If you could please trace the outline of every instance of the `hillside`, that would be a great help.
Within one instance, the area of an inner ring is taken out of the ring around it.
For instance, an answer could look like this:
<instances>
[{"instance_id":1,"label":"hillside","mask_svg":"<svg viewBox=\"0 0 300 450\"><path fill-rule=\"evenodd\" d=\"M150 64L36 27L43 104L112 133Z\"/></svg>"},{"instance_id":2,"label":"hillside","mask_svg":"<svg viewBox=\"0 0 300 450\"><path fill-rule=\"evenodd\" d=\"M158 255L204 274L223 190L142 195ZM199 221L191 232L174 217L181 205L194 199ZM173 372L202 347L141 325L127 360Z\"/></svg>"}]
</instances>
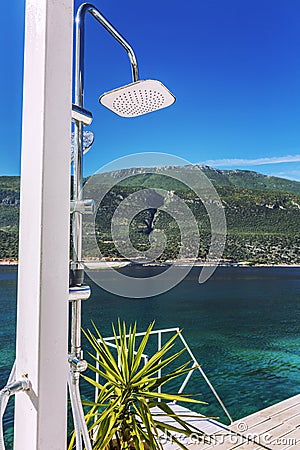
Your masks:
<instances>
[{"instance_id":1,"label":"hillside","mask_svg":"<svg viewBox=\"0 0 300 450\"><path fill-rule=\"evenodd\" d=\"M5 258L9 258L16 259L18 255L18 231L20 188L20 178L16 176L2 176L0 179L0 259Z\"/></svg>"},{"instance_id":2,"label":"hillside","mask_svg":"<svg viewBox=\"0 0 300 450\"><path fill-rule=\"evenodd\" d=\"M204 173L214 184L222 201L227 221L227 238L224 259L233 262L249 261L253 263L277 264L281 263L292 264L300 263L300 233L299 229L300 205L300 182L266 176L255 172L234 170L218 170L205 166L200 166ZM101 183L111 180L111 176L116 182L120 175L130 176L124 181L117 184L104 198L98 211L96 232L99 246L103 255L110 257L120 256L112 241L110 230L110 221L117 206L129 195L141 188L160 188L174 193L183 199L192 211L198 224L201 239L199 254L200 259L205 258L210 240L210 224L205 208L195 193L180 182L170 177L154 173L144 173L148 169L132 168L101 176ZM179 249L180 239L179 228L166 212L151 208L138 214L130 224L130 237L136 249L143 251L149 248L149 236L153 229L164 231L167 238L166 248L160 260L175 259ZM19 177L0 177L0 258L17 258L17 228L19 204ZM171 167L174 177L182 170L186 171L192 183L195 166ZM87 256L96 256L94 249L90 248ZM96 179L94 189L100 189Z\"/></svg>"},{"instance_id":3,"label":"hillside","mask_svg":"<svg viewBox=\"0 0 300 450\"><path fill-rule=\"evenodd\" d=\"M220 170L204 165L188 165L186 166L170 166L162 167L121 169L107 174L100 174L101 182L105 184L105 177L109 181L114 178L125 176L132 176L132 179L127 179L125 184L128 186L135 186L152 187L157 185L158 176L160 179L159 184L162 189L176 188L180 187L180 183L176 183L176 181L162 177L155 172L161 171L172 172L175 178L179 174L186 172L191 176L191 181L196 170L200 168L203 172L212 182L216 188L221 186L262 191L267 191L282 192L300 195L300 182L285 179L261 174L256 172L245 170Z\"/></svg>"}]
</instances>

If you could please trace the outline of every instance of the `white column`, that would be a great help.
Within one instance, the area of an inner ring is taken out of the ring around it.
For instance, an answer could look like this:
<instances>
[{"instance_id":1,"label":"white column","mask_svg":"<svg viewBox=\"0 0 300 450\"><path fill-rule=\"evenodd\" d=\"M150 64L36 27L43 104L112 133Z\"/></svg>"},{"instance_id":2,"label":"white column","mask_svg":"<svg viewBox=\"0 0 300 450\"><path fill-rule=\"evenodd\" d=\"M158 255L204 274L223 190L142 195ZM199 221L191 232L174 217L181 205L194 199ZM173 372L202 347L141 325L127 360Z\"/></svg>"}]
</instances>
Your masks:
<instances>
[{"instance_id":1,"label":"white column","mask_svg":"<svg viewBox=\"0 0 300 450\"><path fill-rule=\"evenodd\" d=\"M26 372L33 385L30 394L20 393L16 394L14 450L66 450L66 399L68 304L69 219L70 149L72 46L73 0L27 0L26 12L23 119L21 182L20 238L19 261L16 366L17 376Z\"/></svg>"}]
</instances>

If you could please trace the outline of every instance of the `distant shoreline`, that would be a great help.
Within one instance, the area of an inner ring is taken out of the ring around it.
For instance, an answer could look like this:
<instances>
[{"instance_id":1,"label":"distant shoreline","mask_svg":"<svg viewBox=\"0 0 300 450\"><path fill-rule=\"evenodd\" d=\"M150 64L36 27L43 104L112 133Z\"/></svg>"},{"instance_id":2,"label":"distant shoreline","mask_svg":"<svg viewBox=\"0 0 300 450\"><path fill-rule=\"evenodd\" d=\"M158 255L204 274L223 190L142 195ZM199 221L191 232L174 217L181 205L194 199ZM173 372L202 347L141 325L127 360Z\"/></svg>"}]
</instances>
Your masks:
<instances>
[{"instance_id":1,"label":"distant shoreline","mask_svg":"<svg viewBox=\"0 0 300 450\"><path fill-rule=\"evenodd\" d=\"M163 262L153 262L149 263L137 262L139 261L134 262L123 260L107 260L97 261L92 260L88 261L84 261L85 267L90 270L94 270L110 268L122 268L122 267L138 265L145 267L166 267L176 262L178 267L194 267L211 266L215 266L215 262L211 262L195 261L196 262L188 261L183 261L171 260ZM245 262L229 262L221 261L217 266L224 267L242 268L255 267L263 267L286 268L300 268L300 264L286 264L282 263L278 264L256 264ZM0 266L18 266L18 260L9 259L0 259Z\"/></svg>"},{"instance_id":2,"label":"distant shoreline","mask_svg":"<svg viewBox=\"0 0 300 450\"><path fill-rule=\"evenodd\" d=\"M17 266L18 264L18 260L14 260L0 259L0 265L2 265Z\"/></svg>"}]
</instances>

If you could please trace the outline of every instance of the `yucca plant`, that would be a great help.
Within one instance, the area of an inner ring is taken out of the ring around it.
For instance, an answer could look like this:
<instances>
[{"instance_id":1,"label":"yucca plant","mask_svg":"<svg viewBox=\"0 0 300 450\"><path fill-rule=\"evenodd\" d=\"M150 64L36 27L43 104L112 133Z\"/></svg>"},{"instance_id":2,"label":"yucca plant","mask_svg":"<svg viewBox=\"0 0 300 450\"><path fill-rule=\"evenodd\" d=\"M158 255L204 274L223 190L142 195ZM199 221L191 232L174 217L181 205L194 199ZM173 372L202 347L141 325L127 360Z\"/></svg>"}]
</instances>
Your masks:
<instances>
[{"instance_id":1,"label":"yucca plant","mask_svg":"<svg viewBox=\"0 0 300 450\"><path fill-rule=\"evenodd\" d=\"M96 373L104 380L102 384L87 376L82 377L100 391L96 402L85 402L90 408L86 416L86 420L91 434L94 438L93 450L102 450L111 448L145 450L163 449L159 438L162 433L183 434L187 436L199 430L186 423L183 417L174 412L170 403L176 401L183 402L204 403L181 394L173 394L159 393L158 388L192 370L191 362L179 366L167 374L159 376L161 370L165 368L180 356L185 349L172 354L170 352L178 335L174 334L143 366L142 358L154 323L150 324L143 338L137 347L136 342L136 324L127 328L126 324L118 322L118 336L113 325L114 342L116 349L116 358L113 354L95 325L95 334L88 330L85 335L97 355L90 354L93 359L98 362L99 368L89 364L89 369ZM181 448L186 449L182 442L173 436L173 441L177 443ZM163 418L170 415L173 419L172 423L164 423ZM151 410L155 407L156 411Z\"/></svg>"}]
</instances>

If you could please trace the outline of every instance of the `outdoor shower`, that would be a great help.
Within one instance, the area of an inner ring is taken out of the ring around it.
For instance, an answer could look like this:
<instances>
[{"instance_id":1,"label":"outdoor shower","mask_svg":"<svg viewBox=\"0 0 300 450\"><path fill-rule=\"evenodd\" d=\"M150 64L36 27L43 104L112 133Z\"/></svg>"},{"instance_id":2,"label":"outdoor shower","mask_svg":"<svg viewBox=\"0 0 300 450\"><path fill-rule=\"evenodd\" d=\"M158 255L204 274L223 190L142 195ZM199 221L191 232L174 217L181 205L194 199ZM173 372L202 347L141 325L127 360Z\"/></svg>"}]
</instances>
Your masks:
<instances>
[{"instance_id":1,"label":"outdoor shower","mask_svg":"<svg viewBox=\"0 0 300 450\"><path fill-rule=\"evenodd\" d=\"M75 103L72 107L72 117L74 124L73 147L73 171L71 211L72 215L71 225L72 237L72 261L70 267L70 299L72 307L71 322L71 346L69 360L71 369L69 380L69 387L76 434L76 450L82 450L82 438L83 438L86 450L92 449L84 419L79 390L79 380L80 372L84 371L87 365L83 358L81 347L81 301L90 297L90 287L83 284L84 268L82 261L82 214L92 212L92 200L83 200L83 170L82 161L83 155L86 150L86 141L92 142L92 138L85 139L84 128L92 122L92 114L84 108L84 20L87 12L91 14L118 42L126 50L131 64L132 76L132 83L103 94L99 99L100 103L122 117L134 117L152 112L166 107L174 103L175 98L163 84L156 80L139 80L137 59L131 46L100 12L96 7L88 3L84 3L79 8L76 15L75 46Z\"/></svg>"}]
</instances>

